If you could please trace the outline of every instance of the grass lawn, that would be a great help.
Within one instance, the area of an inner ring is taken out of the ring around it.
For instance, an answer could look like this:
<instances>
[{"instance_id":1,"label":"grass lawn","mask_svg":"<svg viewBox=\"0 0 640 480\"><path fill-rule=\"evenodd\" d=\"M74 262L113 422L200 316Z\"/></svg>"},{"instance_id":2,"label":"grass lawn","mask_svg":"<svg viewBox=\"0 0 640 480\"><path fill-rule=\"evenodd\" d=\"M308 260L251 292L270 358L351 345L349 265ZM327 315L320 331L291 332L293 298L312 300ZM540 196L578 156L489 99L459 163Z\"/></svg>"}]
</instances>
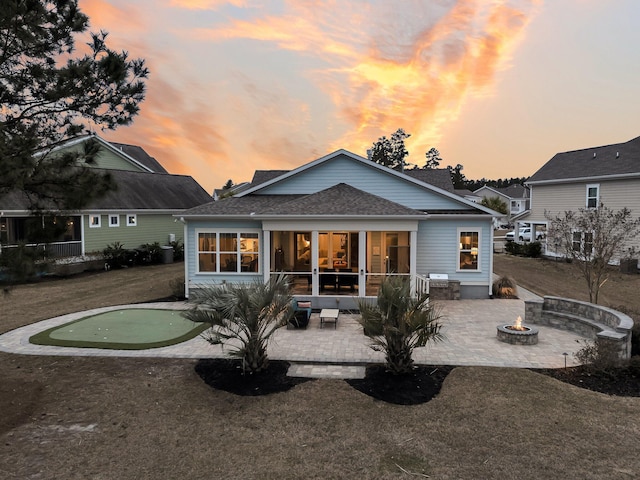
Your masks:
<instances>
[{"instance_id":1,"label":"grass lawn","mask_svg":"<svg viewBox=\"0 0 640 480\"><path fill-rule=\"evenodd\" d=\"M39 357L0 354L0 467L3 479L156 479L160 478L291 479L399 479L418 478L457 479L636 479L640 461L635 454L640 447L640 398L612 397L575 387L527 370L459 366L450 373L439 396L424 405L400 406L373 400L339 380L312 380L285 392L261 397L242 397L208 387L194 371L195 360L79 357ZM153 300L171 295L169 282L182 274L181 264L118 271L23 286L0 298L0 331L85 308ZM557 294L580 298L576 279L562 266L548 276L536 261L496 256L495 272L534 279L539 274L540 284L521 284L542 294L551 282L568 289ZM628 310L640 310L633 299L614 296L637 277L612 279L611 305L625 300Z\"/></svg>"}]
</instances>

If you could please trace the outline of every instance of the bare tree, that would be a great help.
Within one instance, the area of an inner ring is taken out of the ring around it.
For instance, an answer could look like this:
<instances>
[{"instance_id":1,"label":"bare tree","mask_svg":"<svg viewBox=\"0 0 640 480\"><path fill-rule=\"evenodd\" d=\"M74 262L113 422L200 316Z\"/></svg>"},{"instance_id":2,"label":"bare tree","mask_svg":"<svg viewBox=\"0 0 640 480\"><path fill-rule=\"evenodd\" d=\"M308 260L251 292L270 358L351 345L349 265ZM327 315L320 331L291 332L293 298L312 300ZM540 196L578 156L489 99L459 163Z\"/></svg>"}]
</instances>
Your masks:
<instances>
[{"instance_id":1,"label":"bare tree","mask_svg":"<svg viewBox=\"0 0 640 480\"><path fill-rule=\"evenodd\" d=\"M554 216L546 211L545 216L550 222L548 232L548 244L554 246L556 250L574 263L580 271L588 286L590 302L598 304L599 289L608 281L610 271L609 264L623 257L629 246L630 241L640 233L640 218L634 218L630 210L626 207L616 212L600 203L597 208L582 208L577 211L565 211L563 215Z\"/></svg>"}]
</instances>

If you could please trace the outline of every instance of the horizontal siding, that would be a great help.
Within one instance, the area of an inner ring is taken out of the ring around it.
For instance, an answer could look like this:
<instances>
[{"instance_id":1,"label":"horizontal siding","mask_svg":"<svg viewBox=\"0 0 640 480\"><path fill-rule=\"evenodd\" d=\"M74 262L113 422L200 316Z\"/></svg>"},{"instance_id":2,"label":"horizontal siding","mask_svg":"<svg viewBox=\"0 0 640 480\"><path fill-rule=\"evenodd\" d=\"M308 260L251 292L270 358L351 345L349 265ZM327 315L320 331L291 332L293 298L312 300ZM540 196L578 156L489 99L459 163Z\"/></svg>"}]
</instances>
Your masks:
<instances>
[{"instance_id":1,"label":"horizontal siding","mask_svg":"<svg viewBox=\"0 0 640 480\"><path fill-rule=\"evenodd\" d=\"M586 184L599 184L600 201L608 208L617 211L623 208L629 208L635 218L640 217L640 180L634 179L609 181L590 182L556 185L534 185L531 190L532 198L531 214L523 220L542 223L546 222L545 211L553 215L561 215L566 211L577 211L586 206ZM640 250L640 238L628 244Z\"/></svg>"},{"instance_id":2,"label":"horizontal siding","mask_svg":"<svg viewBox=\"0 0 640 480\"><path fill-rule=\"evenodd\" d=\"M417 273L425 275L432 273L445 273L453 280L459 280L462 284L467 283L489 285L491 281L491 262L492 248L491 241L492 227L491 222L480 221L435 220L420 222L418 233L417 268ZM458 229L466 228L481 228L480 243L480 271L466 272L457 272L459 249Z\"/></svg>"},{"instance_id":3,"label":"horizontal siding","mask_svg":"<svg viewBox=\"0 0 640 480\"><path fill-rule=\"evenodd\" d=\"M189 276L187 280L189 285L193 285L227 282L246 282L261 278L262 273L250 275L238 273L236 274L215 274L209 273L197 274L197 245L196 230L203 229L237 229L238 231L242 229L261 229L261 222L241 221L230 221L213 222L191 221L187 223L187 237L185 241L185 259L187 271ZM261 234L260 239L261 250L264 250L264 240ZM261 255L261 264L264 259L264 255ZM259 270L262 272L264 266L261 265Z\"/></svg>"},{"instance_id":4,"label":"horizontal siding","mask_svg":"<svg viewBox=\"0 0 640 480\"><path fill-rule=\"evenodd\" d=\"M622 180L599 182L589 182L561 185L536 185L532 187L531 218L537 219L544 219L544 212L548 211L556 214L566 211L575 211L586 206L586 184L600 184L600 201L609 208L616 211L627 206L636 216L640 216L640 180L629 180Z\"/></svg>"},{"instance_id":5,"label":"horizontal siding","mask_svg":"<svg viewBox=\"0 0 640 480\"><path fill-rule=\"evenodd\" d=\"M147 171L126 160L113 152L102 148L98 156L97 157L95 166L98 168L109 169L115 169L131 171L145 172Z\"/></svg>"},{"instance_id":6,"label":"horizontal siding","mask_svg":"<svg viewBox=\"0 0 640 480\"><path fill-rule=\"evenodd\" d=\"M91 167L105 169L113 169L131 171L146 171L113 152L101 147L100 151L95 159L95 163L91 164ZM64 149L65 151L82 152L84 148L84 143L73 145Z\"/></svg>"},{"instance_id":7,"label":"horizontal siding","mask_svg":"<svg viewBox=\"0 0 640 480\"><path fill-rule=\"evenodd\" d=\"M455 200L435 192L430 191L391 175L387 175L375 168L371 168L357 161L342 155L293 176L286 180L260 190L260 194L305 194L314 193L331 187L339 183L346 183L356 188L369 193L406 206L410 208L423 209L465 209L469 207Z\"/></svg>"},{"instance_id":8,"label":"horizontal siding","mask_svg":"<svg viewBox=\"0 0 640 480\"><path fill-rule=\"evenodd\" d=\"M123 243L124 248L133 249L145 244L158 242L162 245L168 245L169 234L174 234L177 241L183 241L183 223L175 222L175 218L167 214L137 214L137 226L125 226L125 215L120 215L120 227L109 227L109 215L101 215L101 228L88 228L89 215L83 215L85 246L85 253L101 252L106 246L115 242Z\"/></svg>"}]
</instances>

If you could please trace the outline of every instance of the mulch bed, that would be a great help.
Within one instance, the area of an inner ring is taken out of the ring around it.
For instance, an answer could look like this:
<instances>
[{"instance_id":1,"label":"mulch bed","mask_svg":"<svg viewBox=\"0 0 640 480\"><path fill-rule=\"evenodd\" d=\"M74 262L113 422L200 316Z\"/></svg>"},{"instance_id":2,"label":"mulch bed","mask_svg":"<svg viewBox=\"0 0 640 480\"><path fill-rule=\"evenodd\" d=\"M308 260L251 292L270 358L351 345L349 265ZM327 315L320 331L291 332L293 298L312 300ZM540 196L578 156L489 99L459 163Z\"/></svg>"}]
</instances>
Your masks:
<instances>
[{"instance_id":1,"label":"mulch bed","mask_svg":"<svg viewBox=\"0 0 640 480\"><path fill-rule=\"evenodd\" d=\"M222 358L220 359L203 359L197 362L195 369L196 373L201 377L206 384L216 389L223 390L241 396L256 396L282 392L286 391L301 383L312 380L308 378L292 377L287 376L287 372L290 365L289 362L283 361L270 360L266 370L253 374L243 372L241 360Z\"/></svg>"},{"instance_id":2,"label":"mulch bed","mask_svg":"<svg viewBox=\"0 0 640 480\"><path fill-rule=\"evenodd\" d=\"M447 376L456 367L445 365L417 365L409 375L394 375L387 370L384 365L367 366L365 379L350 379L345 381L355 389L375 399L398 405L414 405L428 402L438 395ZM235 359L206 359L197 362L195 369L199 376L211 387L242 396L256 396L287 391L297 385L314 379L287 376L289 361L270 361L269 366L265 371L254 374L243 374L240 361ZM636 367L621 368L611 372L599 372L585 366L578 366L564 369L531 369L533 371L579 387L606 394L618 396L640 397L640 368Z\"/></svg>"},{"instance_id":3,"label":"mulch bed","mask_svg":"<svg viewBox=\"0 0 640 480\"><path fill-rule=\"evenodd\" d=\"M566 383L579 387L605 394L617 396L640 397L640 368L632 366L612 370L607 372L597 371L587 366L578 366L564 369L533 369L532 371L544 374Z\"/></svg>"},{"instance_id":4,"label":"mulch bed","mask_svg":"<svg viewBox=\"0 0 640 480\"><path fill-rule=\"evenodd\" d=\"M367 366L364 379L351 379L346 382L359 391L379 400L398 405L413 405L425 403L434 398L440 391L443 383L448 374L453 370L454 366L428 366L422 365L414 367L410 374L395 375L388 371L384 365Z\"/></svg>"}]
</instances>

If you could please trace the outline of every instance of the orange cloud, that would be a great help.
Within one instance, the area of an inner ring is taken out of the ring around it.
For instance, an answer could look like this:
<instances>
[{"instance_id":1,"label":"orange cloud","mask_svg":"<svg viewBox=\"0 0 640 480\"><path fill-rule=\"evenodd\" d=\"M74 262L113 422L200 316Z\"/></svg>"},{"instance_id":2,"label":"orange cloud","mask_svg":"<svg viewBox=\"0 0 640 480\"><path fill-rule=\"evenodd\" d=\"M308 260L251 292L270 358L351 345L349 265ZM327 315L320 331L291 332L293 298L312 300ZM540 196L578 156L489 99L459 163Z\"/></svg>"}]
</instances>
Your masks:
<instances>
[{"instance_id":1,"label":"orange cloud","mask_svg":"<svg viewBox=\"0 0 640 480\"><path fill-rule=\"evenodd\" d=\"M91 18L92 30L107 29L111 47L130 51L132 57L144 57L150 69L147 97L133 125L105 135L108 139L141 145L171 172L193 175L207 190L221 186L229 177L236 182L250 179L255 168L291 168L338 148L347 148L361 155L380 135L388 135L400 127L413 135L407 142L413 163L422 163L425 151L438 143L470 99L493 95L500 71L508 67L513 52L537 10L538 0L460 0L449 2L409 0L403 2L316 0L283 0L277 14L264 2L240 0L171 0L169 13L159 7L157 14L149 15L144 3L135 2L110 4L108 0L82 0L82 9ZM228 7L242 8L242 19L230 19L218 13Z\"/></svg>"},{"instance_id":2,"label":"orange cloud","mask_svg":"<svg viewBox=\"0 0 640 480\"><path fill-rule=\"evenodd\" d=\"M239 7L243 7L247 6L247 0L172 0L170 3L171 6L176 7L195 10L215 10L223 6L228 5Z\"/></svg>"},{"instance_id":3,"label":"orange cloud","mask_svg":"<svg viewBox=\"0 0 640 480\"><path fill-rule=\"evenodd\" d=\"M322 59L329 66L305 72L331 100L337 111L338 118L349 126L346 133L337 136L329 149L344 147L361 153L381 135L388 135L400 127L413 134L407 144L417 158L440 140L447 125L457 119L465 103L471 98L493 95L497 73L507 66L514 49L536 11L537 0L509 1L459 0L450 7L437 9L431 2L408 2L404 4L339 2L287 2L284 14L240 21L198 32L199 38L218 42L234 39L248 39L272 43L278 48Z\"/></svg>"}]
</instances>

